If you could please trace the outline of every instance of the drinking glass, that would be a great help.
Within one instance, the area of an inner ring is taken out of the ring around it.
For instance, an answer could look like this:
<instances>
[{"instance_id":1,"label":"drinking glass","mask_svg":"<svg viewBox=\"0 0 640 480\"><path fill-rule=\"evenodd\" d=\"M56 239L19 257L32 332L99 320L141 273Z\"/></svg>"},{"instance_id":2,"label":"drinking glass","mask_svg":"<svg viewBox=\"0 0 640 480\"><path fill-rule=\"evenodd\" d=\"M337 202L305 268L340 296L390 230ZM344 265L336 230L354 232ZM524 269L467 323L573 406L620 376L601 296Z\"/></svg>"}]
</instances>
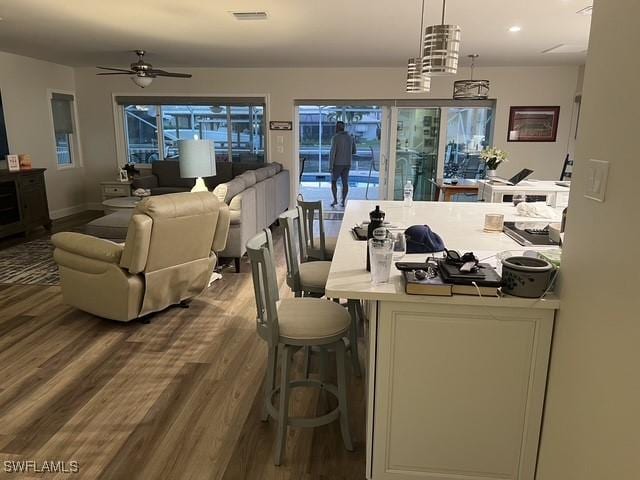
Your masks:
<instances>
[{"instance_id":1,"label":"drinking glass","mask_svg":"<svg viewBox=\"0 0 640 480\"><path fill-rule=\"evenodd\" d=\"M399 232L393 239L393 261L397 261L401 259L406 255L406 251L407 247L405 233Z\"/></svg>"},{"instance_id":2,"label":"drinking glass","mask_svg":"<svg viewBox=\"0 0 640 480\"><path fill-rule=\"evenodd\" d=\"M386 238L381 240L375 239L369 239L369 250L371 270L371 280L374 285L378 285L389 281L391 267L392 263L394 240L391 238Z\"/></svg>"}]
</instances>

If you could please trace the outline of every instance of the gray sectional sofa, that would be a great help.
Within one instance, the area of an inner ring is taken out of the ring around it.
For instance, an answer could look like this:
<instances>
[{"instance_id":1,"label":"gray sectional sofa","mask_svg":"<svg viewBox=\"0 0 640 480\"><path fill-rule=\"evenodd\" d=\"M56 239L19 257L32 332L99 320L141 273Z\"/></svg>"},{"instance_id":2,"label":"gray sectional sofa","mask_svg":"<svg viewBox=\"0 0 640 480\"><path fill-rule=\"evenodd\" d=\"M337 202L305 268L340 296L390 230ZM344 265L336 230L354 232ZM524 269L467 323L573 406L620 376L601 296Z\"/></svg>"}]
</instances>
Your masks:
<instances>
[{"instance_id":1,"label":"gray sectional sofa","mask_svg":"<svg viewBox=\"0 0 640 480\"><path fill-rule=\"evenodd\" d=\"M188 191L193 187L195 180L190 178L180 178L179 160L164 160L151 163L151 172L134 178L132 184L132 189L142 188L150 190L152 195L158 195L170 193L176 193ZM218 185L229 181L246 171L260 168L269 164L250 162L233 163L225 162L216 162L216 175L212 177L206 177L204 180L210 191Z\"/></svg>"},{"instance_id":2,"label":"gray sectional sofa","mask_svg":"<svg viewBox=\"0 0 640 480\"><path fill-rule=\"evenodd\" d=\"M227 247L220 253L220 257L234 258L237 272L239 271L240 259L246 251L246 244L248 240L263 229L276 222L278 215L289 208L290 198L290 180L289 171L283 170L281 165L277 163L270 163L261 168L245 171L231 180L218 185L213 192L219 199L229 205L231 218Z\"/></svg>"}]
</instances>

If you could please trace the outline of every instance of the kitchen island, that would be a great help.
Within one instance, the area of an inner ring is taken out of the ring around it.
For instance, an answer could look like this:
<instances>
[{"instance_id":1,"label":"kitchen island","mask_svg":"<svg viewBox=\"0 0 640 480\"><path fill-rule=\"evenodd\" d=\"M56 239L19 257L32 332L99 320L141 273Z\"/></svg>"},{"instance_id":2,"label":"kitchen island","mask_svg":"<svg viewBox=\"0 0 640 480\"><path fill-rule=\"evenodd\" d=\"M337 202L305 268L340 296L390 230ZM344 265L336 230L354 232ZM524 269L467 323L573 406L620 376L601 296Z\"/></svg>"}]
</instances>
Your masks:
<instances>
[{"instance_id":1,"label":"kitchen island","mask_svg":"<svg viewBox=\"0 0 640 480\"><path fill-rule=\"evenodd\" d=\"M485 213L503 213L507 221L529 221L533 219L517 217L515 208L505 204L416 202L409 208L398 202L350 201L347 206L326 287L327 297L362 300L366 319L367 369L367 478L375 480L398 479L458 480L503 479L534 480L554 318L560 302L552 295L540 299L464 296L441 297L406 295L401 275L393 266L389 283L373 286L365 266L366 242L356 241L350 231L354 225L368 218L368 214L378 203L397 232L413 224L427 224L442 237L447 248L465 252L470 251L491 263L495 254L505 250L520 252L524 249L503 233L487 233L483 231ZM406 255L403 261L424 261L426 254ZM547 221L559 221L560 213L556 217Z\"/></svg>"}]
</instances>

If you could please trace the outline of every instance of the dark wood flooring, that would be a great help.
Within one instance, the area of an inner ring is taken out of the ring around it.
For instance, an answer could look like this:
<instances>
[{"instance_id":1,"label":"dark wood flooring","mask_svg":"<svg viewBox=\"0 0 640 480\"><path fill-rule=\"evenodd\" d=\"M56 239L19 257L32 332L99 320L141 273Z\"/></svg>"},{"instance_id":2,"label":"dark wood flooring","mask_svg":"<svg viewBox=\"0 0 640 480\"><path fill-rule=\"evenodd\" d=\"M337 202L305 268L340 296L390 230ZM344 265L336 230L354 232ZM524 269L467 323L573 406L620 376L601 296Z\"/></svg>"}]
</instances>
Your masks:
<instances>
[{"instance_id":1,"label":"dark wood flooring","mask_svg":"<svg viewBox=\"0 0 640 480\"><path fill-rule=\"evenodd\" d=\"M81 479L127 479L363 479L365 475L365 415L364 380L349 376L351 423L356 452L344 451L337 423L314 429L289 429L284 465L273 466L274 422L260 422L262 384L266 361L266 345L255 333L255 307L249 266L244 259L241 274L227 273L186 309L173 308L153 316L150 324L110 322L63 305L59 287L0 285L0 468L6 460L55 460L79 462ZM315 390L294 393L292 414L310 414L327 407ZM290 296L284 280L281 238L276 231L276 248L279 254L279 274L282 296ZM69 478L75 475L16 475L9 478ZM296 358L296 371L301 374L301 358Z\"/></svg>"}]
</instances>

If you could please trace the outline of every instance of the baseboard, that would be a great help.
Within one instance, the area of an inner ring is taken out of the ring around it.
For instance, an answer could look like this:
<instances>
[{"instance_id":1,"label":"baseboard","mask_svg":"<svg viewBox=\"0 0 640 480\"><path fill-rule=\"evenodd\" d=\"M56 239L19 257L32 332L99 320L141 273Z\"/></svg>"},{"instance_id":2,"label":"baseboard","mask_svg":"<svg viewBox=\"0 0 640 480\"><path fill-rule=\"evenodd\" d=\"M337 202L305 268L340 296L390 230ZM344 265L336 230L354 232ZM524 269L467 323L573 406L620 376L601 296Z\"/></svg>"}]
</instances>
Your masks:
<instances>
[{"instance_id":1,"label":"baseboard","mask_svg":"<svg viewBox=\"0 0 640 480\"><path fill-rule=\"evenodd\" d=\"M77 205L61 209L50 211L50 219L54 220L68 216L83 212L88 209L85 204L80 204L82 205Z\"/></svg>"},{"instance_id":2,"label":"baseboard","mask_svg":"<svg viewBox=\"0 0 640 480\"><path fill-rule=\"evenodd\" d=\"M100 211L104 210L104 207L101 202L88 202L86 205L86 210L96 210Z\"/></svg>"},{"instance_id":3,"label":"baseboard","mask_svg":"<svg viewBox=\"0 0 640 480\"><path fill-rule=\"evenodd\" d=\"M89 202L89 203L78 205L61 209L50 211L50 218L54 220L69 216L89 210L96 210L100 211L104 209L104 208L100 202Z\"/></svg>"}]
</instances>

